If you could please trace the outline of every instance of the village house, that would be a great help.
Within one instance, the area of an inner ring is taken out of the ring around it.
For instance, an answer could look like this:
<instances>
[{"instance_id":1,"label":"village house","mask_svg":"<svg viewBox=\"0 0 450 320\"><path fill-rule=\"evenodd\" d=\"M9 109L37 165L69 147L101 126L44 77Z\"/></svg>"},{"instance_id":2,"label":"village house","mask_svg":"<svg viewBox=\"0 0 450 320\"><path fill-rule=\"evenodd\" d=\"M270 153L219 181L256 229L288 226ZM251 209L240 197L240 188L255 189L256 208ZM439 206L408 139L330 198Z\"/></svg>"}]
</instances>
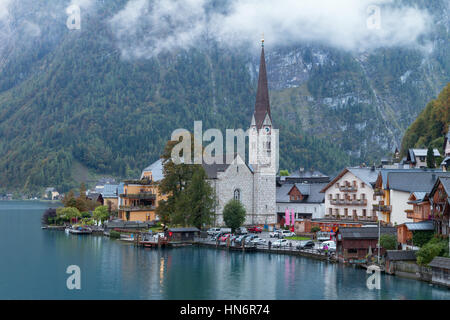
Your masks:
<instances>
[{"instance_id":1,"label":"village house","mask_svg":"<svg viewBox=\"0 0 450 320\"><path fill-rule=\"evenodd\" d=\"M402 244L402 247L406 248L408 246L415 246L413 239L413 233L422 232L430 232L434 231L434 226L432 221L420 221L422 222L417 222L405 223L397 226L397 239L398 243Z\"/></svg>"},{"instance_id":2,"label":"village house","mask_svg":"<svg viewBox=\"0 0 450 320\"><path fill-rule=\"evenodd\" d=\"M171 241L180 241L178 242L194 241L196 237L200 237L200 230L194 227L190 227L186 228L170 228L165 232L165 236Z\"/></svg>"},{"instance_id":3,"label":"village house","mask_svg":"<svg viewBox=\"0 0 450 320\"><path fill-rule=\"evenodd\" d=\"M432 283L445 286L450 287L450 258L442 257L435 257L429 265L432 269L432 277L431 281Z\"/></svg>"},{"instance_id":4,"label":"village house","mask_svg":"<svg viewBox=\"0 0 450 320\"><path fill-rule=\"evenodd\" d=\"M428 167L427 162L427 154L428 150L426 149L409 149L407 155L406 161L405 163L410 165L411 168L426 168ZM433 153L435 157L441 157L440 153L437 149L433 149Z\"/></svg>"},{"instance_id":5,"label":"village house","mask_svg":"<svg viewBox=\"0 0 450 320\"><path fill-rule=\"evenodd\" d=\"M432 214L432 219L434 223L435 232L440 235L450 236L450 218L450 177L444 177L440 176L434 185L430 193L429 197L432 208L431 212Z\"/></svg>"},{"instance_id":6,"label":"village house","mask_svg":"<svg viewBox=\"0 0 450 320\"><path fill-rule=\"evenodd\" d=\"M378 248L379 228L374 226L372 227L362 227L358 228L354 227L348 228L339 228L336 235L336 254L338 261L346 263L366 263L366 257L371 254L376 255L378 254ZM380 227L380 235L388 234L389 235L397 236L396 228L392 227ZM382 257L385 253L385 248L380 248L380 254Z\"/></svg>"},{"instance_id":7,"label":"village house","mask_svg":"<svg viewBox=\"0 0 450 320\"><path fill-rule=\"evenodd\" d=\"M103 200L103 204L106 206L111 207L111 210L115 211L118 210L118 202L119 198L118 191L119 185L113 184L106 184L103 189L102 196Z\"/></svg>"},{"instance_id":8,"label":"village house","mask_svg":"<svg viewBox=\"0 0 450 320\"><path fill-rule=\"evenodd\" d=\"M56 189L52 187L49 187L45 189L43 197L45 199L54 200L58 200L60 198L60 194L59 193Z\"/></svg>"},{"instance_id":9,"label":"village house","mask_svg":"<svg viewBox=\"0 0 450 320\"><path fill-rule=\"evenodd\" d=\"M444 153L444 158L440 165L444 172L445 171L450 171L450 124L448 130L448 131L446 135L445 135L443 147Z\"/></svg>"},{"instance_id":10,"label":"village house","mask_svg":"<svg viewBox=\"0 0 450 320\"><path fill-rule=\"evenodd\" d=\"M387 250L386 252L385 265L385 272L389 274L395 274L399 268L399 264L406 263L415 263L417 259L416 255L417 251L413 250Z\"/></svg>"},{"instance_id":11,"label":"village house","mask_svg":"<svg viewBox=\"0 0 450 320\"><path fill-rule=\"evenodd\" d=\"M346 168L331 181L321 192L325 193L325 219L331 219L349 221L356 221L375 222L378 220L376 212L372 209L375 203L374 190L373 185L377 178L379 171L373 167L367 168L358 167L356 168Z\"/></svg>"},{"instance_id":12,"label":"village house","mask_svg":"<svg viewBox=\"0 0 450 320\"><path fill-rule=\"evenodd\" d=\"M150 166L144 169L139 180L131 180L125 181L119 185L118 190L119 195L118 206L119 211L118 213L119 219L126 221L154 221L157 219L156 212L156 208L159 201L168 198L164 195L160 194L158 183L163 177L161 160L158 160Z\"/></svg>"},{"instance_id":13,"label":"village house","mask_svg":"<svg viewBox=\"0 0 450 320\"><path fill-rule=\"evenodd\" d=\"M414 209L410 199L417 197L429 192L439 176L449 176L449 173L435 170L425 169L381 169L375 184L375 194L378 198L378 203L373 206L374 210L381 213L380 219L384 222L394 225L398 225L408 222L414 222ZM411 195L415 193L415 197Z\"/></svg>"},{"instance_id":14,"label":"village house","mask_svg":"<svg viewBox=\"0 0 450 320\"><path fill-rule=\"evenodd\" d=\"M277 186L277 223L284 225L285 214L286 210L294 212L294 219L319 219L323 218L325 213L324 196L325 196L321 191L326 185L326 183L286 183L280 186Z\"/></svg>"}]
</instances>

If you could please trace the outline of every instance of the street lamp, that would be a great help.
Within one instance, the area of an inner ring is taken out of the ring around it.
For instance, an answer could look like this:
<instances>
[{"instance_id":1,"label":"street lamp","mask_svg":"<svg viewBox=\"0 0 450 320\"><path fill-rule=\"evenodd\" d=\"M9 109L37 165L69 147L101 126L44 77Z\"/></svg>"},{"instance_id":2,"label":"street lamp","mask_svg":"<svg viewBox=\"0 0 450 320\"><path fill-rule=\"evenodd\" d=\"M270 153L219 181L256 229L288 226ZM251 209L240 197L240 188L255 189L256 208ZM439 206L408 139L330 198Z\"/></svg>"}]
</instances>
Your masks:
<instances>
[{"instance_id":1,"label":"street lamp","mask_svg":"<svg viewBox=\"0 0 450 320\"><path fill-rule=\"evenodd\" d=\"M378 265L380 265L380 241L381 225L381 220L380 218L381 212L379 212L377 213L378 217L378 258L377 256Z\"/></svg>"}]
</instances>

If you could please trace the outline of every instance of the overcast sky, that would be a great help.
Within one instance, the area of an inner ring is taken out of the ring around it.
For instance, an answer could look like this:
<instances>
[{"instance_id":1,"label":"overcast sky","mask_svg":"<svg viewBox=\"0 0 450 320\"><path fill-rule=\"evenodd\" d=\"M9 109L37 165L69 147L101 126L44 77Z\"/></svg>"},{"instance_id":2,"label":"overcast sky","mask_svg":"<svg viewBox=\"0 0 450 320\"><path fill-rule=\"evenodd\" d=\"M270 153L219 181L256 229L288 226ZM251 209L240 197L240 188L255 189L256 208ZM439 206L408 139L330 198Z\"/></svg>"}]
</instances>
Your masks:
<instances>
[{"instance_id":1,"label":"overcast sky","mask_svg":"<svg viewBox=\"0 0 450 320\"><path fill-rule=\"evenodd\" d=\"M295 45L308 42L316 42L349 51L364 51L382 47L402 46L407 47L427 47L418 42L419 37L432 29L431 17L427 11L410 6L399 6L396 0L227 0L225 10L210 10L212 0L128 0L123 9L110 19L109 24L114 34L117 44L125 57L151 57L162 52L182 48L189 48L200 44L207 39L214 39L224 46L248 47L258 46L263 32L267 43L272 47L283 45ZM97 0L72 0L64 2L80 5L82 14L96 9ZM0 21L8 18L8 5L18 0L0 0ZM30 25L31 32L38 34L37 26ZM379 15L372 9L380 7Z\"/></svg>"}]
</instances>

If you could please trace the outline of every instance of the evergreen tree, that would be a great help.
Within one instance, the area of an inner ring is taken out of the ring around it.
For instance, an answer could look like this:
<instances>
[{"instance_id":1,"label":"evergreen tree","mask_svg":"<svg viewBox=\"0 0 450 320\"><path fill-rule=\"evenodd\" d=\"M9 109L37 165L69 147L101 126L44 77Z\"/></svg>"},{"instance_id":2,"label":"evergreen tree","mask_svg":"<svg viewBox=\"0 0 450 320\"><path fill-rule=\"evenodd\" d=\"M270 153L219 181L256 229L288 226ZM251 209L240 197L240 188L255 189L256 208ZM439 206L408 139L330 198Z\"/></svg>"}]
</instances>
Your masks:
<instances>
[{"instance_id":1,"label":"evergreen tree","mask_svg":"<svg viewBox=\"0 0 450 320\"><path fill-rule=\"evenodd\" d=\"M426 163L427 161L427 167L432 169L435 168L436 164L436 160L434 154L433 148L430 146L428 149L427 154L427 158Z\"/></svg>"}]
</instances>

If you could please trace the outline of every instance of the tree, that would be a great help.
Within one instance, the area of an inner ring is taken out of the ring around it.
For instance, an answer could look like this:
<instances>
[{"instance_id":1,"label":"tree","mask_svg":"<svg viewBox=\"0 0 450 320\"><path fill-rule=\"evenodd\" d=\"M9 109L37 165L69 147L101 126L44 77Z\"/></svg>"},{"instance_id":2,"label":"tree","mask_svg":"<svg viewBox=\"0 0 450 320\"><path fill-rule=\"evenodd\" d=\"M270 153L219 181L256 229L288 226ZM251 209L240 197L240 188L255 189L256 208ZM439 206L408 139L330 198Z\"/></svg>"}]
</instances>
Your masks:
<instances>
[{"instance_id":1,"label":"tree","mask_svg":"<svg viewBox=\"0 0 450 320\"><path fill-rule=\"evenodd\" d=\"M386 250L396 250L397 248L397 237L393 235L392 235L384 234L386 235L381 235L380 240L380 246Z\"/></svg>"},{"instance_id":2,"label":"tree","mask_svg":"<svg viewBox=\"0 0 450 320\"><path fill-rule=\"evenodd\" d=\"M65 207L75 207L76 205L76 200L74 194L75 193L71 190L66 194L65 194L63 199L62 202L63 203Z\"/></svg>"},{"instance_id":3,"label":"tree","mask_svg":"<svg viewBox=\"0 0 450 320\"><path fill-rule=\"evenodd\" d=\"M426 160L428 169L429 168L435 168L436 164L436 160L434 154L433 148L431 146L428 149L427 154L427 158Z\"/></svg>"},{"instance_id":4,"label":"tree","mask_svg":"<svg viewBox=\"0 0 450 320\"><path fill-rule=\"evenodd\" d=\"M42 225L49 225L53 223L57 215L56 213L56 209L52 208L48 208L44 213L41 220Z\"/></svg>"},{"instance_id":5,"label":"tree","mask_svg":"<svg viewBox=\"0 0 450 320\"><path fill-rule=\"evenodd\" d=\"M108 207L106 206L98 206L93 212L93 218L98 221L100 221L103 223L105 220L109 219L110 213L109 215Z\"/></svg>"},{"instance_id":6,"label":"tree","mask_svg":"<svg viewBox=\"0 0 450 320\"><path fill-rule=\"evenodd\" d=\"M195 171L186 189L181 192L176 207L176 214L171 223L180 224L184 226L194 226L200 229L205 225L210 225L214 216L214 211L213 211L215 203L214 196L214 191L207 181L207 175L203 168L200 167L197 171Z\"/></svg>"},{"instance_id":7,"label":"tree","mask_svg":"<svg viewBox=\"0 0 450 320\"><path fill-rule=\"evenodd\" d=\"M82 217L82 216L80 212L77 208L73 207L66 207L62 208L58 208L56 211L58 217L63 219L67 221L70 221L74 219L78 219Z\"/></svg>"},{"instance_id":8,"label":"tree","mask_svg":"<svg viewBox=\"0 0 450 320\"><path fill-rule=\"evenodd\" d=\"M279 174L281 175L279 176L289 176L290 175L288 170L280 170Z\"/></svg>"},{"instance_id":9,"label":"tree","mask_svg":"<svg viewBox=\"0 0 450 320\"><path fill-rule=\"evenodd\" d=\"M223 213L223 218L225 223L227 227L231 228L233 232L243 224L245 220L246 212L245 208L244 207L241 203L240 201L236 200L232 199L234 200L231 200L225 205Z\"/></svg>"},{"instance_id":10,"label":"tree","mask_svg":"<svg viewBox=\"0 0 450 320\"><path fill-rule=\"evenodd\" d=\"M201 165L189 164L175 164L172 160L172 150L178 143L178 141L168 141L165 148L162 157L164 178L159 183L159 193L168 195L167 200L160 200L155 213L160 217L161 222L166 225L168 224L177 222L183 224L187 222L183 217L186 208L181 205L179 201L187 201L185 196L182 195L191 181L195 172L203 169ZM193 141L191 147L193 151Z\"/></svg>"}]
</instances>

